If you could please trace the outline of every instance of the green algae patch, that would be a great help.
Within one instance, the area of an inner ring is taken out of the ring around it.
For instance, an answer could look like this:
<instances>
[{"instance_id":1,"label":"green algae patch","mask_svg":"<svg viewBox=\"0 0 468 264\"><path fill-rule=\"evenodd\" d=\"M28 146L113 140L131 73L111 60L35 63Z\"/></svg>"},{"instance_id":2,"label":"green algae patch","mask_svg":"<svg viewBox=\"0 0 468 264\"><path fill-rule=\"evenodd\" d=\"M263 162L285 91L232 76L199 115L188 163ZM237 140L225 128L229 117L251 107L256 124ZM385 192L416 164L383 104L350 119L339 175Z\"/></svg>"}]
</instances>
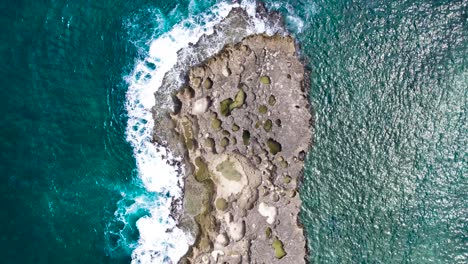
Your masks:
<instances>
[{"instance_id":1,"label":"green algae patch","mask_svg":"<svg viewBox=\"0 0 468 264\"><path fill-rule=\"evenodd\" d=\"M223 137L220 142L220 146L224 148L228 146L229 144L229 139L225 137Z\"/></svg>"},{"instance_id":2,"label":"green algae patch","mask_svg":"<svg viewBox=\"0 0 468 264\"><path fill-rule=\"evenodd\" d=\"M194 245L201 252L209 252L213 249L213 244L210 239L210 233L214 233L216 228L216 219L208 213L206 212L193 217L199 226L200 233L197 238Z\"/></svg>"},{"instance_id":3,"label":"green algae patch","mask_svg":"<svg viewBox=\"0 0 468 264\"><path fill-rule=\"evenodd\" d=\"M197 157L195 160L195 164L198 168L195 173L195 178L198 182L202 182L210 178L208 167L206 163L202 157Z\"/></svg>"},{"instance_id":4,"label":"green algae patch","mask_svg":"<svg viewBox=\"0 0 468 264\"><path fill-rule=\"evenodd\" d=\"M266 132L270 132L272 128L272 124L273 125L271 120L269 118L268 121L267 119L263 125L263 127Z\"/></svg>"},{"instance_id":5,"label":"green algae patch","mask_svg":"<svg viewBox=\"0 0 468 264\"><path fill-rule=\"evenodd\" d=\"M227 201L223 198L218 198L217 200L216 198L215 205L216 209L220 211L225 211L228 207L228 205Z\"/></svg>"},{"instance_id":6,"label":"green algae patch","mask_svg":"<svg viewBox=\"0 0 468 264\"><path fill-rule=\"evenodd\" d=\"M282 148L281 144L271 138L267 140L267 145L271 154L274 155L275 155L282 150Z\"/></svg>"},{"instance_id":7,"label":"green algae patch","mask_svg":"<svg viewBox=\"0 0 468 264\"><path fill-rule=\"evenodd\" d=\"M268 104L271 106L274 106L276 104L276 100L275 96L271 95L270 95L268 100Z\"/></svg>"},{"instance_id":8,"label":"green algae patch","mask_svg":"<svg viewBox=\"0 0 468 264\"><path fill-rule=\"evenodd\" d=\"M254 127L257 129L261 126L261 122L259 121L256 122Z\"/></svg>"},{"instance_id":9,"label":"green algae patch","mask_svg":"<svg viewBox=\"0 0 468 264\"><path fill-rule=\"evenodd\" d=\"M260 107L259 105L258 112L261 114L266 114L268 110L267 106L263 105L261 105Z\"/></svg>"},{"instance_id":10,"label":"green algae patch","mask_svg":"<svg viewBox=\"0 0 468 264\"><path fill-rule=\"evenodd\" d=\"M213 82L209 77L207 78L203 81L203 87L206 89L211 89L213 84Z\"/></svg>"},{"instance_id":11,"label":"green algae patch","mask_svg":"<svg viewBox=\"0 0 468 264\"><path fill-rule=\"evenodd\" d=\"M229 98L220 102L220 114L223 116L228 116L230 113L230 106L233 101L231 98Z\"/></svg>"},{"instance_id":12,"label":"green algae patch","mask_svg":"<svg viewBox=\"0 0 468 264\"><path fill-rule=\"evenodd\" d=\"M275 256L278 260L279 259L283 258L286 254L285 249L284 251L283 243L277 238L276 237L272 243L272 248L273 246L275 252Z\"/></svg>"},{"instance_id":13,"label":"green algae patch","mask_svg":"<svg viewBox=\"0 0 468 264\"><path fill-rule=\"evenodd\" d=\"M194 88L199 88L201 83L201 78L197 77L196 78L192 78L191 81L191 86Z\"/></svg>"},{"instance_id":14,"label":"green algae patch","mask_svg":"<svg viewBox=\"0 0 468 264\"><path fill-rule=\"evenodd\" d=\"M229 116L231 111L230 105L233 103L233 99L232 101L231 97L220 102L220 114L223 116Z\"/></svg>"},{"instance_id":15,"label":"green algae patch","mask_svg":"<svg viewBox=\"0 0 468 264\"><path fill-rule=\"evenodd\" d=\"M289 164L286 160L282 160L280 163L280 164L282 168L286 168L290 165Z\"/></svg>"},{"instance_id":16,"label":"green algae patch","mask_svg":"<svg viewBox=\"0 0 468 264\"><path fill-rule=\"evenodd\" d=\"M246 130L244 130L242 135L243 143L243 144L247 146L248 145L250 144L250 132Z\"/></svg>"},{"instance_id":17,"label":"green algae patch","mask_svg":"<svg viewBox=\"0 0 468 264\"><path fill-rule=\"evenodd\" d=\"M272 229L269 227L268 226L265 230L265 235L266 239L267 239L271 238L272 234Z\"/></svg>"},{"instance_id":18,"label":"green algae patch","mask_svg":"<svg viewBox=\"0 0 468 264\"><path fill-rule=\"evenodd\" d=\"M236 170L234 162L229 160L230 159L226 159L226 160L222 162L216 166L216 170L222 174L222 176L229 180L236 181L240 181L242 177L241 173L238 173L240 172Z\"/></svg>"},{"instance_id":19,"label":"green algae patch","mask_svg":"<svg viewBox=\"0 0 468 264\"><path fill-rule=\"evenodd\" d=\"M215 117L213 117L211 121L211 127L215 130L220 130L221 128L222 121Z\"/></svg>"},{"instance_id":20,"label":"green algae patch","mask_svg":"<svg viewBox=\"0 0 468 264\"><path fill-rule=\"evenodd\" d=\"M194 217L195 222L198 224L200 232L197 237L193 247L197 248L200 252L207 252L212 251L213 245L210 239L210 234L215 232L216 228L216 220L211 214L213 207L211 202L215 191L215 187L213 182L209 179L203 182L203 185L206 191L206 196L203 197L202 202L203 206L203 211L199 214Z\"/></svg>"},{"instance_id":21,"label":"green algae patch","mask_svg":"<svg viewBox=\"0 0 468 264\"><path fill-rule=\"evenodd\" d=\"M245 103L246 95L243 89L240 89L237 93L233 102L230 104L229 109L231 111L236 108L239 108Z\"/></svg>"},{"instance_id":22,"label":"green algae patch","mask_svg":"<svg viewBox=\"0 0 468 264\"><path fill-rule=\"evenodd\" d=\"M271 83L270 77L268 76L261 76L260 78L260 82L263 84L268 85Z\"/></svg>"}]
</instances>

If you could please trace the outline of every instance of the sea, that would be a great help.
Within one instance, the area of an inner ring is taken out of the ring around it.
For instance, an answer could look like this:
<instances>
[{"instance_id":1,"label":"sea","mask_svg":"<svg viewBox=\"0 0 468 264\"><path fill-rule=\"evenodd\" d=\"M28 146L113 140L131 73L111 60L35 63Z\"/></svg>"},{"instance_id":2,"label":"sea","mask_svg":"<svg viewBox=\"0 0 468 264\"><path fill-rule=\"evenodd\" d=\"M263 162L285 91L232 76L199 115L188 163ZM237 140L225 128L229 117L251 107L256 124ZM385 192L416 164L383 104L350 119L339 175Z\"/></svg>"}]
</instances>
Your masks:
<instances>
[{"instance_id":1,"label":"sea","mask_svg":"<svg viewBox=\"0 0 468 264\"><path fill-rule=\"evenodd\" d=\"M178 160L169 150L152 142L152 133L157 132L151 110L155 103L154 94L158 89L166 72L177 62L177 51L195 42L204 34L213 34L213 28L235 7L244 7L254 19L256 1L172 0L0 0L0 124L0 263L10 264L23 263L176 263L195 239L178 228L176 220L170 216L171 201L182 196L183 173L166 162L168 158ZM308 242L309 263L468 263L468 0L265 0L265 6L282 14L287 31L296 38L300 50L299 54L309 73L311 110L314 117L312 148L307 156L300 193L303 202L300 217ZM273 34L276 29L263 27L262 18L257 17L249 32Z\"/></svg>"}]
</instances>

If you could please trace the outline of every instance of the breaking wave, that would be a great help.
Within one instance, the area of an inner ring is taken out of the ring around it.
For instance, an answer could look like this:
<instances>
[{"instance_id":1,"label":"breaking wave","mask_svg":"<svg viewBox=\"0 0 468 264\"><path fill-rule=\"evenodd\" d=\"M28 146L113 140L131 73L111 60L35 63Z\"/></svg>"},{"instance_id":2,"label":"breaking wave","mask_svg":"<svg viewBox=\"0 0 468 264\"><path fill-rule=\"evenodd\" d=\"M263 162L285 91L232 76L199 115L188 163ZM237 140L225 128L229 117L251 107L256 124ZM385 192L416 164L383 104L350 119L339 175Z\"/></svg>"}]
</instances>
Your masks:
<instances>
[{"instance_id":1,"label":"breaking wave","mask_svg":"<svg viewBox=\"0 0 468 264\"><path fill-rule=\"evenodd\" d=\"M177 52L181 49L188 47L190 43L196 43L204 34L209 35L213 33L215 25L221 22L234 7L243 7L251 18L252 22L246 34L261 33L273 34L275 29L268 28L268 24L256 15L256 1L245 1L241 3L231 3L221 2L200 13L196 13L196 3L190 3L188 15L179 22L164 32L146 42L149 47L147 54L135 63L133 70L125 79L128 84L128 90L126 96L126 107L128 114L128 122L126 131L127 139L132 146L137 167L137 174L136 185L141 185L140 191L122 192L122 198L115 213L115 219L108 227L107 236L112 238L113 248L121 248L131 251L132 263L176 263L187 251L194 238L177 227L177 221L170 216L171 204L174 199L180 199L182 195L184 168L180 166L174 166L174 161L181 161L180 157L175 157L170 150L153 142L154 123L151 109L156 104L154 94L159 88L166 73L176 64L178 59ZM165 18L159 10L155 10L153 19L157 22L155 26L161 25ZM212 55L223 47L224 43L214 43L208 55Z\"/></svg>"}]
</instances>

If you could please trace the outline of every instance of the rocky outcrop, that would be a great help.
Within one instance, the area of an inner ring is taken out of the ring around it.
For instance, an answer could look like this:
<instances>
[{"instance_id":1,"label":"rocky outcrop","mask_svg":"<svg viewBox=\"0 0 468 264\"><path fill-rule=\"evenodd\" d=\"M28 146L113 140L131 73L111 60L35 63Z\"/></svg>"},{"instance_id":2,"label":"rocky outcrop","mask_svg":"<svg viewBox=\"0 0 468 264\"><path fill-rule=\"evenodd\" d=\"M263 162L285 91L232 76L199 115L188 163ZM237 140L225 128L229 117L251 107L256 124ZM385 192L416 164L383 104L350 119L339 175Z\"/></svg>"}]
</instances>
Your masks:
<instances>
[{"instance_id":1,"label":"rocky outcrop","mask_svg":"<svg viewBox=\"0 0 468 264\"><path fill-rule=\"evenodd\" d=\"M179 263L305 263L306 247L303 231L297 220L301 202L296 190L302 174L303 163L311 138L311 117L306 93L308 89L304 79L304 67L298 59L294 39L285 35L279 14L268 13L260 4L257 10L259 16L263 16L267 27L276 29L274 36L260 35L249 35L255 24L242 8L234 8L225 20L215 27L213 34L202 36L198 42L178 52L178 62L166 75L156 95L156 104L154 108L155 129L154 140L184 159L173 164L185 168L183 200L174 200L172 216L179 222L179 227L195 237L190 250Z\"/></svg>"},{"instance_id":2,"label":"rocky outcrop","mask_svg":"<svg viewBox=\"0 0 468 264\"><path fill-rule=\"evenodd\" d=\"M227 45L216 55L189 70L187 83L177 94L177 110L172 116L171 134L182 143L179 147L184 149L185 162L188 168L185 183L185 194L183 203L184 215L180 224L198 235L188 255L180 262L194 263L305 263L305 240L302 228L298 224L298 217L301 201L296 193L303 167L303 160L311 139L311 117L304 85L304 67L297 58L294 40L290 37L278 36L252 35L233 45Z\"/></svg>"},{"instance_id":3,"label":"rocky outcrop","mask_svg":"<svg viewBox=\"0 0 468 264\"><path fill-rule=\"evenodd\" d=\"M167 111L172 111L174 104L171 98L175 90L178 90L186 79L190 66L198 64L219 51L226 45L237 43L247 36L251 34L255 29L257 21L251 18L243 8L238 7L232 9L227 17L214 27L212 34L205 34L195 43L189 45L189 46L178 51L177 56L177 64L169 71L165 75L161 86L155 95L156 99L156 104L153 111L156 122L164 122L164 117ZM282 25L283 21L280 15L274 12L268 12L262 4L258 4L256 12L264 27L273 33L284 35L285 31ZM170 135L165 135L158 131L154 138L163 140Z\"/></svg>"}]
</instances>

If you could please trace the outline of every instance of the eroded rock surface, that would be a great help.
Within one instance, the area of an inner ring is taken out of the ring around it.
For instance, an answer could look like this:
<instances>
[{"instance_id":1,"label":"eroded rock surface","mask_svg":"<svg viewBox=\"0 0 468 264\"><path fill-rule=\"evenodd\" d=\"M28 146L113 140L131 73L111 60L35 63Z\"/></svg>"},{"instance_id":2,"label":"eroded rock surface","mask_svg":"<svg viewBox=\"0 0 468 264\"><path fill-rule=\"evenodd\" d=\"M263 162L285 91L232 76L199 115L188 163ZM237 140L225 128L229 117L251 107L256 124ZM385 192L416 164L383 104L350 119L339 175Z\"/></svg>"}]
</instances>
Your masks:
<instances>
[{"instance_id":1,"label":"eroded rock surface","mask_svg":"<svg viewBox=\"0 0 468 264\"><path fill-rule=\"evenodd\" d=\"M191 68L188 73L187 84L180 89L177 95L180 105L172 116L173 124L170 131L181 143L180 148L186 150L184 154L187 171L181 225L198 236L191 249L181 263L305 263L306 246L303 231L297 220L301 202L296 192L303 168L303 160L311 139L311 116L304 86L304 67L297 58L294 40L290 37L278 36L252 35L233 45L227 45L218 54Z\"/></svg>"}]
</instances>

